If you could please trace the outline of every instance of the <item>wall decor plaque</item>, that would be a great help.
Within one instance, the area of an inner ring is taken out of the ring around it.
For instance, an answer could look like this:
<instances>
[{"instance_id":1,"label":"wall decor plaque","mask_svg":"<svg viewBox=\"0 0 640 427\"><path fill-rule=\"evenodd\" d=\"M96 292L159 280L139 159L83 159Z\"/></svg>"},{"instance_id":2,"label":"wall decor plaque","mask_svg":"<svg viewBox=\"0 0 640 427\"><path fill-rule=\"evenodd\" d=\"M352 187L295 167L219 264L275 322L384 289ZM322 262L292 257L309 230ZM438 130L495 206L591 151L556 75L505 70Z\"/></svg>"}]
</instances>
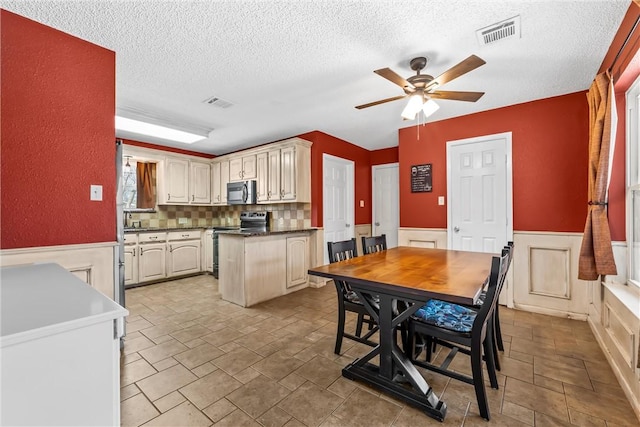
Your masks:
<instances>
[{"instance_id":1,"label":"wall decor plaque","mask_svg":"<svg viewBox=\"0 0 640 427\"><path fill-rule=\"evenodd\" d=\"M422 165L415 165L411 166L411 193L424 192L432 192L432 164L424 164Z\"/></svg>"}]
</instances>

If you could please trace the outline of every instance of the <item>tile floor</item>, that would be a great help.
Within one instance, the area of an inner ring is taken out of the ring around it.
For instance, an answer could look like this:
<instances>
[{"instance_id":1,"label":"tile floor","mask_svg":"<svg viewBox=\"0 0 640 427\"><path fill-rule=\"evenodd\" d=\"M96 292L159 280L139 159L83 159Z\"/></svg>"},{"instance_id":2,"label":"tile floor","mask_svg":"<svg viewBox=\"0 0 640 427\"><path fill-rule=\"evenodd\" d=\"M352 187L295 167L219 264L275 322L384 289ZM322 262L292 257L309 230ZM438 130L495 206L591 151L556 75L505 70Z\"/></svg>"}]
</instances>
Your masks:
<instances>
[{"instance_id":1,"label":"tile floor","mask_svg":"<svg viewBox=\"0 0 640 427\"><path fill-rule=\"evenodd\" d=\"M368 387L341 377L341 367L369 351L369 347L345 339L340 357L333 353L336 324L336 296L334 286L304 290L246 309L221 300L215 279L207 275L126 290L126 302L131 314L127 320L127 336L121 362L121 425L194 426L327 426L361 426L488 425L479 416L472 386L426 371L422 372L435 391L448 404L448 414L443 424L420 412ZM586 323L502 308L500 313L505 344L499 390L487 388L492 412L491 426L601 426L640 425ZM469 373L467 356L457 355L452 366Z\"/></svg>"}]
</instances>

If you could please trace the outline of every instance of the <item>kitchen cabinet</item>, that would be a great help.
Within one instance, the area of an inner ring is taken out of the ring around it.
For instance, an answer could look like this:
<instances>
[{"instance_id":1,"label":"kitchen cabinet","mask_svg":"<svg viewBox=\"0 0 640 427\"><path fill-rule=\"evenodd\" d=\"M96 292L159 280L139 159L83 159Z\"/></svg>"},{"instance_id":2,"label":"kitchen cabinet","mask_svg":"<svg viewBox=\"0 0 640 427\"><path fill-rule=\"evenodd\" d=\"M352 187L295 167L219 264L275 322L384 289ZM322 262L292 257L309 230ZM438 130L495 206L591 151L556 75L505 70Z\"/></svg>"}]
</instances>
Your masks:
<instances>
[{"instance_id":1,"label":"kitchen cabinet","mask_svg":"<svg viewBox=\"0 0 640 427\"><path fill-rule=\"evenodd\" d=\"M297 167L296 146L288 146L290 147L285 147L280 150L281 185L280 191L281 201L298 201L300 202L307 201L303 195L304 190L300 196L301 196L299 201L297 195L298 178ZM310 169L305 173L310 174Z\"/></svg>"},{"instance_id":2,"label":"kitchen cabinet","mask_svg":"<svg viewBox=\"0 0 640 427\"><path fill-rule=\"evenodd\" d=\"M309 256L309 239L307 235L299 235L301 236L289 237L286 240L286 287L289 288L300 286L308 283Z\"/></svg>"},{"instance_id":3,"label":"kitchen cabinet","mask_svg":"<svg viewBox=\"0 0 640 427\"><path fill-rule=\"evenodd\" d=\"M2 380L0 386L0 425L120 426L120 338L124 332L124 317L128 315L128 311L57 264L44 263L2 268L0 280L1 303L0 316L1 329L0 344Z\"/></svg>"},{"instance_id":4,"label":"kitchen cabinet","mask_svg":"<svg viewBox=\"0 0 640 427\"><path fill-rule=\"evenodd\" d=\"M137 234L127 233L124 238L124 260L125 286L126 286L138 283L138 258L137 254L138 250L137 243Z\"/></svg>"},{"instance_id":5,"label":"kitchen cabinet","mask_svg":"<svg viewBox=\"0 0 640 427\"><path fill-rule=\"evenodd\" d=\"M203 264L203 270L209 272L213 273L213 230L206 230L202 242Z\"/></svg>"},{"instance_id":6,"label":"kitchen cabinet","mask_svg":"<svg viewBox=\"0 0 640 427\"><path fill-rule=\"evenodd\" d=\"M227 205L227 184L229 181L229 160L223 160L221 161L212 162L212 201L213 205Z\"/></svg>"},{"instance_id":7,"label":"kitchen cabinet","mask_svg":"<svg viewBox=\"0 0 640 427\"><path fill-rule=\"evenodd\" d=\"M167 156L164 162L164 167L158 177L159 200L158 204L176 204L211 205L211 164L207 162Z\"/></svg>"},{"instance_id":8,"label":"kitchen cabinet","mask_svg":"<svg viewBox=\"0 0 640 427\"><path fill-rule=\"evenodd\" d=\"M257 161L256 154L249 154L241 157L234 157L229 160L229 180L233 182L256 179L257 169Z\"/></svg>"},{"instance_id":9,"label":"kitchen cabinet","mask_svg":"<svg viewBox=\"0 0 640 427\"><path fill-rule=\"evenodd\" d=\"M211 204L211 165L207 163L192 161L190 163L190 182L189 180L191 197L190 202L192 204L201 204L206 205Z\"/></svg>"},{"instance_id":10,"label":"kitchen cabinet","mask_svg":"<svg viewBox=\"0 0 640 427\"><path fill-rule=\"evenodd\" d=\"M188 231L177 231L168 233L167 252L167 277L171 277L188 274L197 273L201 271L200 267L201 255L201 230L190 230Z\"/></svg>"},{"instance_id":11,"label":"kitchen cabinet","mask_svg":"<svg viewBox=\"0 0 640 427\"><path fill-rule=\"evenodd\" d=\"M138 247L139 256L138 265L138 270L139 282L144 282L166 278L166 233L140 233L138 237L139 242Z\"/></svg>"},{"instance_id":12,"label":"kitchen cabinet","mask_svg":"<svg viewBox=\"0 0 640 427\"><path fill-rule=\"evenodd\" d=\"M165 204L185 204L189 202L189 160L178 158L167 157L164 166L164 174L162 175L163 189L160 199Z\"/></svg>"},{"instance_id":13,"label":"kitchen cabinet","mask_svg":"<svg viewBox=\"0 0 640 427\"><path fill-rule=\"evenodd\" d=\"M307 272L309 264L309 232L297 232L293 234L288 233L253 236L219 233L219 288L222 298L227 301L246 307L293 292L308 286L308 277Z\"/></svg>"},{"instance_id":14,"label":"kitchen cabinet","mask_svg":"<svg viewBox=\"0 0 640 427\"><path fill-rule=\"evenodd\" d=\"M268 153L262 152L256 155L256 175L257 179L256 186L256 199L258 203L263 203L268 201L268 173L269 169L268 164Z\"/></svg>"},{"instance_id":15,"label":"kitchen cabinet","mask_svg":"<svg viewBox=\"0 0 640 427\"><path fill-rule=\"evenodd\" d=\"M281 201L281 150L272 150L267 153L268 157L268 182L267 186L268 198L270 202Z\"/></svg>"}]
</instances>

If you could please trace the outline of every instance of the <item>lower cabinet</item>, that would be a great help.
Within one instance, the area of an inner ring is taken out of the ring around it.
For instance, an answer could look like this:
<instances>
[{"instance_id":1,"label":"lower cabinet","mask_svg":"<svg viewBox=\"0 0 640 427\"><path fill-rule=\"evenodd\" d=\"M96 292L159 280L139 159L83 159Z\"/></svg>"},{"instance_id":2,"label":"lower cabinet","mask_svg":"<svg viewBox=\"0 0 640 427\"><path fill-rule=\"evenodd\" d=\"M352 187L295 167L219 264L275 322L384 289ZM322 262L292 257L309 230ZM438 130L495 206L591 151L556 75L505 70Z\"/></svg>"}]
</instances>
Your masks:
<instances>
[{"instance_id":1,"label":"lower cabinet","mask_svg":"<svg viewBox=\"0 0 640 427\"><path fill-rule=\"evenodd\" d=\"M308 286L309 244L308 233L294 235L286 234L273 234L265 236L246 236L230 234L219 234L219 288L222 299L246 307L301 289Z\"/></svg>"},{"instance_id":2,"label":"lower cabinet","mask_svg":"<svg viewBox=\"0 0 640 427\"><path fill-rule=\"evenodd\" d=\"M138 283L138 256L137 258L138 249L137 245L125 245L124 248L125 280L124 282L125 286Z\"/></svg>"},{"instance_id":3,"label":"lower cabinet","mask_svg":"<svg viewBox=\"0 0 640 427\"><path fill-rule=\"evenodd\" d=\"M144 282L166 278L166 243L162 242L163 243L147 243L138 245L139 250L138 273L139 282Z\"/></svg>"},{"instance_id":4,"label":"lower cabinet","mask_svg":"<svg viewBox=\"0 0 640 427\"><path fill-rule=\"evenodd\" d=\"M197 240L192 240L172 242L167 243L168 250L167 257L167 276L170 277L200 272L200 255L201 242L199 238Z\"/></svg>"},{"instance_id":5,"label":"lower cabinet","mask_svg":"<svg viewBox=\"0 0 640 427\"><path fill-rule=\"evenodd\" d=\"M306 284L308 283L309 253L308 236L302 236L290 237L286 239L286 287L290 288Z\"/></svg>"},{"instance_id":6,"label":"lower cabinet","mask_svg":"<svg viewBox=\"0 0 640 427\"><path fill-rule=\"evenodd\" d=\"M213 243L213 230L205 230L204 237L202 243L203 250L201 251L203 254L203 270L209 272L213 273L213 248L214 250Z\"/></svg>"}]
</instances>

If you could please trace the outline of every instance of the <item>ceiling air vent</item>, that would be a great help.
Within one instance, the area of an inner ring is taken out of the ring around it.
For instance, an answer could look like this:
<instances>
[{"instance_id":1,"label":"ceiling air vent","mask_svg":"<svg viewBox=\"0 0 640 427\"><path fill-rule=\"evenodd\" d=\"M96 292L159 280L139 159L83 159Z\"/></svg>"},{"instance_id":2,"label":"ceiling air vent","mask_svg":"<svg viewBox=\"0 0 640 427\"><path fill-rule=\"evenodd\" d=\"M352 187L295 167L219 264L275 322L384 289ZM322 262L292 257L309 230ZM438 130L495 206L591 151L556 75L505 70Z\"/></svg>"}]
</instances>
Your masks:
<instances>
[{"instance_id":1,"label":"ceiling air vent","mask_svg":"<svg viewBox=\"0 0 640 427\"><path fill-rule=\"evenodd\" d=\"M520 38L520 16L514 17L489 26L476 31L477 37L480 45L487 45L495 43L502 40L514 38Z\"/></svg>"},{"instance_id":2,"label":"ceiling air vent","mask_svg":"<svg viewBox=\"0 0 640 427\"><path fill-rule=\"evenodd\" d=\"M234 106L231 102L224 100L218 97L213 96L203 101L204 103L221 108L226 108L224 109Z\"/></svg>"}]
</instances>

